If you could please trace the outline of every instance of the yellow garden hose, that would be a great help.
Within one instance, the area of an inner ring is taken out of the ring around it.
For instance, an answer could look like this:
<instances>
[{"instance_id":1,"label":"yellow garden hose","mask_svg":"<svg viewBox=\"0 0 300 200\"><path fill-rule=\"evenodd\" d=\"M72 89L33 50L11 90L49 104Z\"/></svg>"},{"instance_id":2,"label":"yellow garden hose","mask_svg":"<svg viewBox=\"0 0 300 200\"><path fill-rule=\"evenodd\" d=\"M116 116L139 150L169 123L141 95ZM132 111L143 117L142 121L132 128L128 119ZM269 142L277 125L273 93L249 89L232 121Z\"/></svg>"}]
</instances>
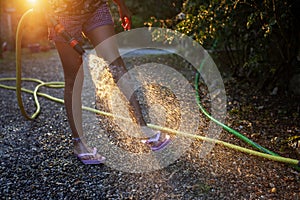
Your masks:
<instances>
[{"instance_id":1,"label":"yellow garden hose","mask_svg":"<svg viewBox=\"0 0 300 200\"><path fill-rule=\"evenodd\" d=\"M16 38L16 92L18 104L20 108L22 115L28 119L34 119L35 116L29 116L26 112L23 105L22 96L21 86L22 80L21 78L22 76L21 56L22 52L21 53L22 48L21 48L23 33L24 28L26 20L26 18L31 16L33 11L33 9L30 9L24 13L21 18L19 22L17 27Z\"/></svg>"},{"instance_id":2,"label":"yellow garden hose","mask_svg":"<svg viewBox=\"0 0 300 200\"><path fill-rule=\"evenodd\" d=\"M16 78L0 78L0 82L3 81L15 81L16 85L14 86L8 86L0 83L0 87L16 91L17 98L18 102L22 115L28 119L32 120L36 118L41 110L40 105L38 100L38 96L41 96L56 102L64 104L64 100L54 97L48 94L39 92L39 88L44 86L48 87L57 88L64 88L64 82L44 82L40 80L33 78L22 78L21 53L21 48L22 36L25 23L25 19L31 15L34 9L30 9L22 16L19 23L17 28L16 47ZM221 145L232 149L252 155L279 162L287 164L294 166L299 169L300 165L300 161L293 159L284 157L277 155L272 155L249 149L212 138L205 137L168 128L159 126L152 124L147 124L148 127L154 129L159 130L194 139L198 139L204 141ZM22 92L30 93L34 96L34 100L36 105L36 110L33 115L29 116L26 111L23 104L22 97ZM83 106L82 108L85 110L109 117L120 118L127 120L129 119L106 112L91 108ZM34 82L38 84L34 90L30 90L22 87L22 81L27 81Z\"/></svg>"},{"instance_id":3,"label":"yellow garden hose","mask_svg":"<svg viewBox=\"0 0 300 200\"><path fill-rule=\"evenodd\" d=\"M291 165L295 166L300 165L300 161L293 159L280 156L276 156L249 149L229 143L219 140L201 136L172 129L151 124L147 124L148 127L154 129L163 131L182 136L200 140L221 145L225 147L233 149L242 152L252 155L262 157L274 161L280 162ZM39 92L35 89L34 91L23 88L19 88L20 91L43 97L59 103L64 103L63 100L52 96L48 94ZM101 111L96 109L83 106L82 109L98 114L109 117L120 118L124 120L132 121L130 119L115 115L107 112ZM40 85L54 87L58 86L61 87L61 82L52 82L46 83L42 82ZM0 83L0 87L12 90L16 90L17 88L13 86L7 86ZM28 78L22 78L23 81L32 81L40 83L41 81L36 79ZM0 81L12 81L16 80L16 78L0 78ZM40 103L35 101L36 105ZM29 118L32 119L32 117Z\"/></svg>"}]
</instances>

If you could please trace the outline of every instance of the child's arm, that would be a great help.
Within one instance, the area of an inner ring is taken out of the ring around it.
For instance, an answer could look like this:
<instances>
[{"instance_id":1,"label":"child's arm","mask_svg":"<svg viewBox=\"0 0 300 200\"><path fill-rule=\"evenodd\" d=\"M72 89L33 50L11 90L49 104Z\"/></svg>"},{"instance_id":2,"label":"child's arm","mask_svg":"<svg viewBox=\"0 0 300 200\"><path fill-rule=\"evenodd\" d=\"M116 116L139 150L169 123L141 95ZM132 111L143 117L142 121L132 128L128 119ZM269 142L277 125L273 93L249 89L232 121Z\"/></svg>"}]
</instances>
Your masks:
<instances>
[{"instance_id":1,"label":"child's arm","mask_svg":"<svg viewBox=\"0 0 300 200\"><path fill-rule=\"evenodd\" d=\"M129 10L125 4L125 1L123 0L114 0L114 2L118 5L120 18L121 18L123 28L126 30L130 30L131 26L131 18L132 14Z\"/></svg>"}]
</instances>

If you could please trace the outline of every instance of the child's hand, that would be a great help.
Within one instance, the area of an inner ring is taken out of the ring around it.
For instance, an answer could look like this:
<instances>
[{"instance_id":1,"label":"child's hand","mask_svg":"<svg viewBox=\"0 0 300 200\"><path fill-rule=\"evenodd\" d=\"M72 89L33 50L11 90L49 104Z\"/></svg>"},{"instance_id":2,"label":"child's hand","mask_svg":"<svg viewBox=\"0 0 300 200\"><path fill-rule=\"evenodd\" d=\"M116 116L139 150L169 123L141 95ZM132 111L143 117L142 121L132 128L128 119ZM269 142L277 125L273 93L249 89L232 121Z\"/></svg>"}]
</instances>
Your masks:
<instances>
[{"instance_id":1,"label":"child's hand","mask_svg":"<svg viewBox=\"0 0 300 200\"><path fill-rule=\"evenodd\" d=\"M122 26L124 29L125 30L130 30L131 28L131 18L132 14L125 4L124 1L115 1L118 3L119 15L121 20Z\"/></svg>"},{"instance_id":2,"label":"child's hand","mask_svg":"<svg viewBox=\"0 0 300 200\"><path fill-rule=\"evenodd\" d=\"M127 31L131 29L131 21L128 17L124 17L122 20L122 26L126 32L127 29Z\"/></svg>"}]
</instances>

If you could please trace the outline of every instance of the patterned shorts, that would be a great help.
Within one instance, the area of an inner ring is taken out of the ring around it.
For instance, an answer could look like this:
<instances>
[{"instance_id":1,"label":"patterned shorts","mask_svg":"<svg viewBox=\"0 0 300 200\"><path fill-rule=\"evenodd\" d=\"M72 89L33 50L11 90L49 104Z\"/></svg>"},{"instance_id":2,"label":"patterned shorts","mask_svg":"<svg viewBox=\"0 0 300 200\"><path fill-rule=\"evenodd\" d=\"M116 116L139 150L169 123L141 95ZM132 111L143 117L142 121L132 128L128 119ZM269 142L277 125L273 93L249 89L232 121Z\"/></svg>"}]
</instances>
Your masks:
<instances>
[{"instance_id":1,"label":"patterned shorts","mask_svg":"<svg viewBox=\"0 0 300 200\"><path fill-rule=\"evenodd\" d=\"M105 25L110 25L114 24L109 8L109 6L105 3L98 8L95 12L82 15L60 16L57 18L60 24L63 25L66 31L79 42L83 42L83 35L96 28ZM63 37L57 34L52 26L49 26L48 33L49 40L51 40L57 42L67 42Z\"/></svg>"}]
</instances>

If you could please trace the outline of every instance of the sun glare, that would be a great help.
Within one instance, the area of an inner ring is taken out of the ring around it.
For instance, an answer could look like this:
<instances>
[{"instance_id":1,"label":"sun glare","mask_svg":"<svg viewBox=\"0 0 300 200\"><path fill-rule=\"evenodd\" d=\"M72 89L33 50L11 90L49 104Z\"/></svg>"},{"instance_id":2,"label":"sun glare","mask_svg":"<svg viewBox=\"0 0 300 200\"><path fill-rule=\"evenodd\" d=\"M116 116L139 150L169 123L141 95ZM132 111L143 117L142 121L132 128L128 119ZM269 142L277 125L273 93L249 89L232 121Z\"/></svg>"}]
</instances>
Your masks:
<instances>
[{"instance_id":1,"label":"sun glare","mask_svg":"<svg viewBox=\"0 0 300 200\"><path fill-rule=\"evenodd\" d=\"M37 0L27 0L28 3L32 4L36 4L37 2Z\"/></svg>"}]
</instances>

